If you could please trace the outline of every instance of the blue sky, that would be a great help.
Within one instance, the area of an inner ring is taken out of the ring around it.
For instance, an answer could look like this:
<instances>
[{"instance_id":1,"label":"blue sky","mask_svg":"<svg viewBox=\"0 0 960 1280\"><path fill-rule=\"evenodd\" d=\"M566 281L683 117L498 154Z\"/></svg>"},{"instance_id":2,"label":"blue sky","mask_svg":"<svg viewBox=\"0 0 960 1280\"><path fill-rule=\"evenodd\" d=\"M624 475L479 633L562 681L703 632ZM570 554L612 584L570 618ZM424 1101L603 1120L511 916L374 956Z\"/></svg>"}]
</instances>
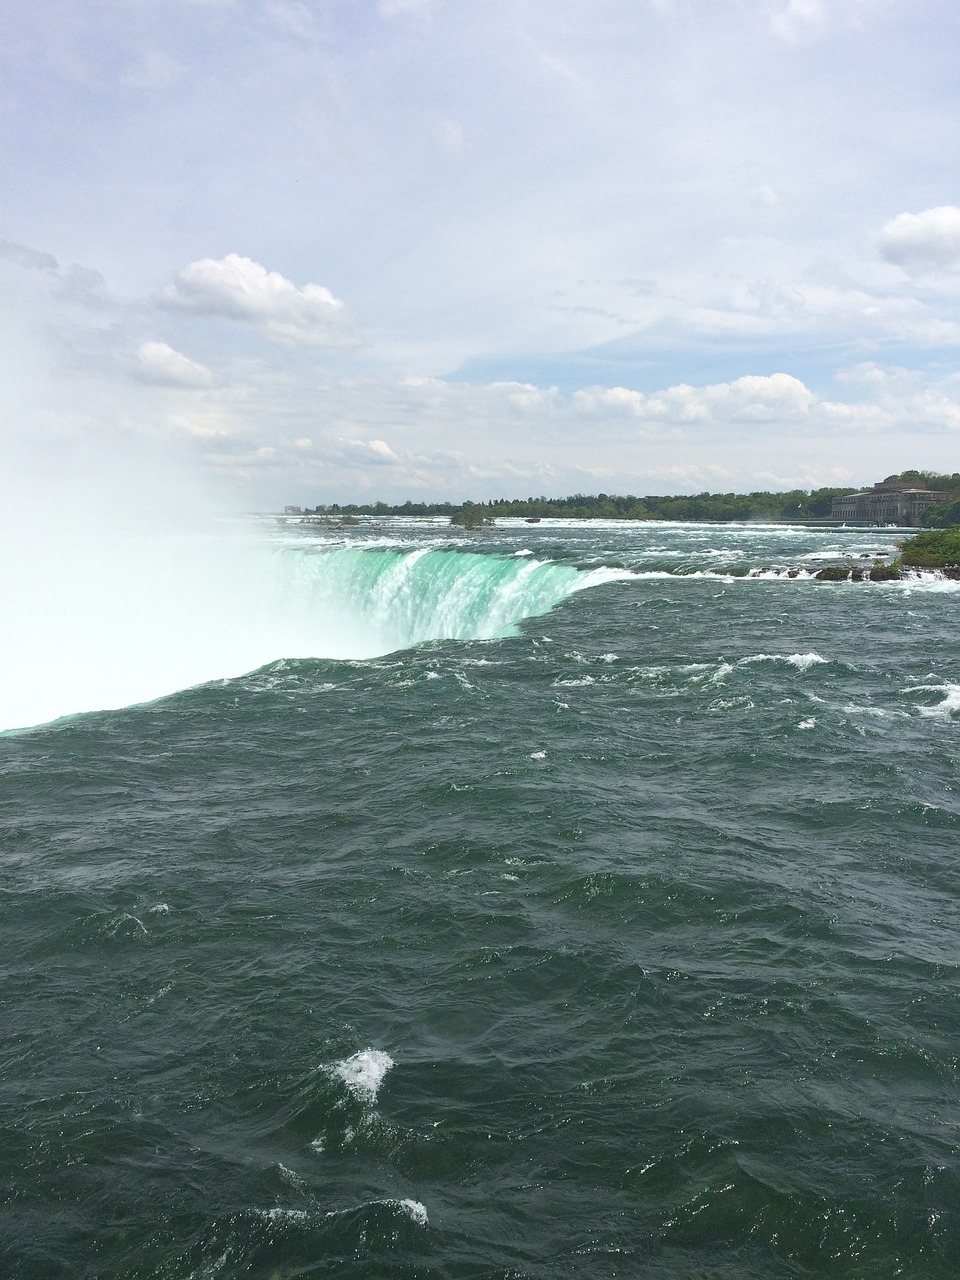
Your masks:
<instances>
[{"instance_id":1,"label":"blue sky","mask_svg":"<svg viewBox=\"0 0 960 1280\"><path fill-rule=\"evenodd\" d=\"M569 492L679 492L863 483L908 465L957 470L960 423L960 124L956 72L960 10L945 0L167 0L12 0L0 19L0 97L4 182L0 205L1 446L8 491L115 501L119 495L196 496L242 509L341 500L486 497Z\"/></svg>"}]
</instances>

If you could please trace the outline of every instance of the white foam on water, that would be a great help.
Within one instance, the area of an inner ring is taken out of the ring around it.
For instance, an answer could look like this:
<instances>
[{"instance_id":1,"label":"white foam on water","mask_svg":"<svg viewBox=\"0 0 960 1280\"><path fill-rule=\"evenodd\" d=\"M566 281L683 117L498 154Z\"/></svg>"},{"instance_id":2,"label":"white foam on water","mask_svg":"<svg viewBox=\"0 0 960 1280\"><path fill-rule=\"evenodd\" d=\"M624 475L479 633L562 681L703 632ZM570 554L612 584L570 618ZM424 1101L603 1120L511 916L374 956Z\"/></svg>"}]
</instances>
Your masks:
<instances>
[{"instance_id":1,"label":"white foam on water","mask_svg":"<svg viewBox=\"0 0 960 1280\"><path fill-rule=\"evenodd\" d=\"M960 591L960 580L947 578L937 571L918 571L899 580L895 580L887 584L877 584L892 586L906 590L909 594L916 591L935 594L951 594Z\"/></svg>"},{"instance_id":2,"label":"white foam on water","mask_svg":"<svg viewBox=\"0 0 960 1280\"><path fill-rule=\"evenodd\" d=\"M306 1185L305 1180L293 1170L278 1162L278 1168L280 1175L284 1182L298 1190L306 1190Z\"/></svg>"},{"instance_id":3,"label":"white foam on water","mask_svg":"<svg viewBox=\"0 0 960 1280\"><path fill-rule=\"evenodd\" d=\"M865 705L851 704L842 705L841 709L845 715L857 715L871 717L879 719L893 718L896 715L901 715L905 713L891 711L882 708Z\"/></svg>"},{"instance_id":4,"label":"white foam on water","mask_svg":"<svg viewBox=\"0 0 960 1280\"><path fill-rule=\"evenodd\" d=\"M747 710L754 709L756 704L748 697L741 696L728 699L718 699L708 705L708 711L725 711L738 709Z\"/></svg>"},{"instance_id":5,"label":"white foam on water","mask_svg":"<svg viewBox=\"0 0 960 1280\"><path fill-rule=\"evenodd\" d=\"M740 659L736 665L741 666L764 662L781 662L786 663L804 672L817 665L826 664L828 660L813 651L808 653L782 654L761 654L753 655Z\"/></svg>"},{"instance_id":6,"label":"white foam on water","mask_svg":"<svg viewBox=\"0 0 960 1280\"><path fill-rule=\"evenodd\" d=\"M269 1221L275 1221L304 1223L310 1220L310 1213L306 1210L277 1207L267 1209L258 1209L253 1211L257 1216Z\"/></svg>"},{"instance_id":7,"label":"white foam on water","mask_svg":"<svg viewBox=\"0 0 960 1280\"><path fill-rule=\"evenodd\" d=\"M359 1209L380 1206L398 1211L408 1218L418 1226L426 1227L428 1223L428 1216L426 1208L421 1202L408 1198L384 1198L370 1201L358 1206L328 1212L323 1215L326 1220L344 1217L354 1213Z\"/></svg>"},{"instance_id":8,"label":"white foam on water","mask_svg":"<svg viewBox=\"0 0 960 1280\"><path fill-rule=\"evenodd\" d=\"M927 717L949 719L952 715L960 713L960 684L945 683L938 685L925 685L909 687L905 692L938 692L944 695L942 701L936 705L931 707L921 705L916 708L920 714Z\"/></svg>"},{"instance_id":9,"label":"white foam on water","mask_svg":"<svg viewBox=\"0 0 960 1280\"><path fill-rule=\"evenodd\" d=\"M394 1060L385 1051L369 1048L359 1052L340 1062L330 1069L333 1074L341 1079L360 1101L371 1103L375 1102L381 1085L388 1071L395 1065Z\"/></svg>"},{"instance_id":10,"label":"white foam on water","mask_svg":"<svg viewBox=\"0 0 960 1280\"><path fill-rule=\"evenodd\" d=\"M428 1215L425 1207L421 1202L407 1198L396 1201L387 1201L383 1203L393 1204L417 1225L425 1227L428 1225Z\"/></svg>"},{"instance_id":11,"label":"white foam on water","mask_svg":"<svg viewBox=\"0 0 960 1280\"><path fill-rule=\"evenodd\" d=\"M532 760L544 760L547 756L547 752L544 750L540 750L529 754L531 755L528 757Z\"/></svg>"},{"instance_id":12,"label":"white foam on water","mask_svg":"<svg viewBox=\"0 0 960 1280\"><path fill-rule=\"evenodd\" d=\"M727 676L733 672L734 666L722 659L720 664L712 674L708 678L707 683L716 684L720 684L724 682Z\"/></svg>"},{"instance_id":13,"label":"white foam on water","mask_svg":"<svg viewBox=\"0 0 960 1280\"><path fill-rule=\"evenodd\" d=\"M812 730L817 724L816 718L811 717L800 722L797 727L800 730Z\"/></svg>"},{"instance_id":14,"label":"white foam on water","mask_svg":"<svg viewBox=\"0 0 960 1280\"><path fill-rule=\"evenodd\" d=\"M767 568L751 568L741 581L809 581L814 579L815 571L809 571L804 569L794 570L795 569L771 567Z\"/></svg>"},{"instance_id":15,"label":"white foam on water","mask_svg":"<svg viewBox=\"0 0 960 1280\"><path fill-rule=\"evenodd\" d=\"M823 665L827 663L827 659L814 652L802 654L796 654L788 655L785 660L791 665L802 671L806 671L816 665Z\"/></svg>"}]
</instances>

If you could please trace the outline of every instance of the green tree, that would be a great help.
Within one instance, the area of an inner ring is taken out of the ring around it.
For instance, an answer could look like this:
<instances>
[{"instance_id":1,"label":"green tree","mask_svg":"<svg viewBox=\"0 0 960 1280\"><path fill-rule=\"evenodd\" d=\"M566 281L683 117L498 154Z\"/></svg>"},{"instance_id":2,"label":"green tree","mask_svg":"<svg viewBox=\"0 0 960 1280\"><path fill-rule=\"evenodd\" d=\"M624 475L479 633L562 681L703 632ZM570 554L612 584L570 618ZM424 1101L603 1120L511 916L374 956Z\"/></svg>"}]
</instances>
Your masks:
<instances>
[{"instance_id":1,"label":"green tree","mask_svg":"<svg viewBox=\"0 0 960 1280\"><path fill-rule=\"evenodd\" d=\"M484 525L493 524L493 518L483 505L472 502L466 502L450 516L450 523L468 530L477 529Z\"/></svg>"},{"instance_id":2,"label":"green tree","mask_svg":"<svg viewBox=\"0 0 960 1280\"><path fill-rule=\"evenodd\" d=\"M901 543L901 561L906 566L916 568L960 568L960 524L955 524L943 530L930 530L915 535Z\"/></svg>"}]
</instances>

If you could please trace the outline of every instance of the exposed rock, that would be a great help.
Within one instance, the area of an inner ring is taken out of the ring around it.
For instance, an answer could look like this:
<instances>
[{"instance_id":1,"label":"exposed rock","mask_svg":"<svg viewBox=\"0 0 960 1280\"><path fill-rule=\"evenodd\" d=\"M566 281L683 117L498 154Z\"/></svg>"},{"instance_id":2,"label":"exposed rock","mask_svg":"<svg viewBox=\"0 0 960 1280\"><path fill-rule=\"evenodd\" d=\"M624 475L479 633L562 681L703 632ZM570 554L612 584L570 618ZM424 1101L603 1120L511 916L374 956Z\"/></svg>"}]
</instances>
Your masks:
<instances>
[{"instance_id":1,"label":"exposed rock","mask_svg":"<svg viewBox=\"0 0 960 1280\"><path fill-rule=\"evenodd\" d=\"M901 576L901 572L899 568L893 566L881 564L874 564L873 568L865 572L865 576L874 581L879 581L898 580Z\"/></svg>"}]
</instances>

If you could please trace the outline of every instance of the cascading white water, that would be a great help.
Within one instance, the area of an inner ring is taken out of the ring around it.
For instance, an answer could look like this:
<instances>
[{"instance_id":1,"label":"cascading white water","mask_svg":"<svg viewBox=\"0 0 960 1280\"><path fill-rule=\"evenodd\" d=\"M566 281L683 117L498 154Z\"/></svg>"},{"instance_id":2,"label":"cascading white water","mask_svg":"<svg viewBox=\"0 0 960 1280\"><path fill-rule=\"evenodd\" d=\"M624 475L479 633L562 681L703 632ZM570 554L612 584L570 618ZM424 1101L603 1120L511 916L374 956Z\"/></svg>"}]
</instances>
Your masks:
<instances>
[{"instance_id":1,"label":"cascading white water","mask_svg":"<svg viewBox=\"0 0 960 1280\"><path fill-rule=\"evenodd\" d=\"M52 523L6 560L0 585L0 731L38 724L65 715L147 701L208 680L236 676L280 658L364 659L434 639L483 639L510 634L521 619L544 613L571 593L624 574L616 570L581 571L563 564L445 549L274 544L246 531L161 535L140 526L88 527L76 536Z\"/></svg>"}]
</instances>

